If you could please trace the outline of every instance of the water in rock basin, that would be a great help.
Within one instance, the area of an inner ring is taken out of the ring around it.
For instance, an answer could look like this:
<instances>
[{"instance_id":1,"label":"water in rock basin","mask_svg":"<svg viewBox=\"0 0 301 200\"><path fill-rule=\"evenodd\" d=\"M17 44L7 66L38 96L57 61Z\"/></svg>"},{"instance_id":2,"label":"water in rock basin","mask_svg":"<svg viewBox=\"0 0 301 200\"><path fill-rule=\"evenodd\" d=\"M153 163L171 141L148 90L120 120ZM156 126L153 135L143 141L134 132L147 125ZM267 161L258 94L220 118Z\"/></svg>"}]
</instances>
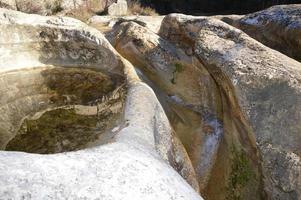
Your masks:
<instances>
[{"instance_id":1,"label":"water in rock basin","mask_svg":"<svg viewBox=\"0 0 301 200\"><path fill-rule=\"evenodd\" d=\"M92 146L96 144L107 142L112 136L109 130L118 123L122 111L125 93L124 80L121 76L106 73L86 68L71 68L54 66L28 69L8 72L0 76L0 89L4 95L0 99L0 109L3 114L0 118L1 129L0 130L0 144L3 149L10 151L20 151L45 154L77 150Z\"/></svg>"}]
</instances>

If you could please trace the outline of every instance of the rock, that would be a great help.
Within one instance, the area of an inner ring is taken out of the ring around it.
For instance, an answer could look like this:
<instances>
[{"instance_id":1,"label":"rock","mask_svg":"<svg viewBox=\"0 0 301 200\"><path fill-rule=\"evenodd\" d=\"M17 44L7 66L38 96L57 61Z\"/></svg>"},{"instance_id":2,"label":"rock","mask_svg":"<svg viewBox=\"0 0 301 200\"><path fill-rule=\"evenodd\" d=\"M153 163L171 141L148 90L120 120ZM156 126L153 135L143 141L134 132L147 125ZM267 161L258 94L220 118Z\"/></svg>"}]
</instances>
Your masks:
<instances>
[{"instance_id":1,"label":"rock","mask_svg":"<svg viewBox=\"0 0 301 200\"><path fill-rule=\"evenodd\" d=\"M152 31L156 33L159 31L161 25L162 19L163 21L164 16L93 16L93 17L89 19L88 24L101 30L109 31L110 30L117 24L127 21L132 21L146 27Z\"/></svg>"},{"instance_id":2,"label":"rock","mask_svg":"<svg viewBox=\"0 0 301 200\"><path fill-rule=\"evenodd\" d=\"M176 132L186 148L195 169L202 195L206 194L209 187L215 188L212 191L215 196L209 195L204 196L209 199L226 199L226 188L228 181L231 182L231 167L236 164L240 167L246 168L251 171L244 171L241 173L252 173L252 176L260 179L261 174L258 168L258 160L254 138L251 133L240 131L248 128L241 119L237 120L231 110L228 102L221 91L220 86L216 84L216 80L212 77L206 68L193 53L192 45L187 45L188 49L182 49L177 46L182 40L173 44L169 41L164 39L148 29L134 22L124 22L115 26L111 32L107 34L116 50L135 65L140 71L140 76L154 89ZM260 189L261 188L260 181L250 178L247 184L242 187L246 191L241 197L242 199L259 199L261 194ZM240 155L246 161L240 164L237 160ZM249 179L248 175L242 174L242 178ZM252 193L256 193L249 197L246 196Z\"/></svg>"},{"instance_id":3,"label":"rock","mask_svg":"<svg viewBox=\"0 0 301 200\"><path fill-rule=\"evenodd\" d=\"M175 43L182 48L191 47L194 49L194 53L199 59L204 64L223 92L233 113L234 121L244 119L246 123L250 125L249 131L256 136L256 142L262 157L262 167L264 178L264 183L265 189L271 199L299 199L301 195L300 161L301 151L301 127L298 125L301 124L301 64L294 60L278 52L272 50L249 37L243 32L217 20L201 17L194 17L174 14L168 16L163 20L160 35L165 38Z\"/></svg>"},{"instance_id":4,"label":"rock","mask_svg":"<svg viewBox=\"0 0 301 200\"><path fill-rule=\"evenodd\" d=\"M42 0L38 1L30 0L1 0L0 3L0 7L15 10L21 11L27 13L37 14L44 15L54 15L60 12L62 12L65 14L72 11L79 9L79 8L86 9L88 8L96 12L103 11L104 7L103 3L102 1L92 0Z\"/></svg>"},{"instance_id":5,"label":"rock","mask_svg":"<svg viewBox=\"0 0 301 200\"><path fill-rule=\"evenodd\" d=\"M112 16L119 16L126 15L128 10L127 1L125 0L118 0L116 1L118 2L114 3L108 7L108 14Z\"/></svg>"},{"instance_id":6,"label":"rock","mask_svg":"<svg viewBox=\"0 0 301 200\"><path fill-rule=\"evenodd\" d=\"M243 16L244 18L244 15L216 15L214 16L210 16L213 18L218 19L224 22L233 26L235 26L235 25L239 19L240 20Z\"/></svg>"},{"instance_id":7,"label":"rock","mask_svg":"<svg viewBox=\"0 0 301 200\"><path fill-rule=\"evenodd\" d=\"M54 111L65 110L61 115L69 117L64 124L60 124L61 130L72 128L78 133L92 123L90 116L97 116L97 127L101 128L104 121L112 123L105 125L105 132L99 133L99 137L87 141L74 138L65 138L62 142L57 132L51 132L52 136L47 139L47 143L38 143L39 137L43 137L44 132L33 138L39 150L53 143L56 149L56 154L47 153L43 155L33 152L0 151L0 196L4 199L124 199L156 199L202 199L192 188L173 168L177 169L183 176L188 174L192 177L191 164L186 152L182 145L175 136L165 114L152 89L139 79L132 65L119 55L100 32L75 19L59 17L45 17L37 15L30 15L0 8L0 41L1 45L0 80L0 90L5 91L6 95L0 97L0 107L1 111L0 124L0 141L2 150L6 149L6 144L19 136L19 142L24 143L30 131L34 130L45 117L47 113ZM101 85L97 83L100 96L95 92L89 82L103 81ZM81 148L74 151L64 147L80 142ZM78 121L73 127L71 121L77 120L79 116L86 119ZM79 96L77 92L84 91L88 96ZM57 123L54 117L50 119L51 125ZM74 110L76 115L70 115L69 110ZM44 121L43 127L51 126ZM52 139L58 137L58 142ZM86 136L87 132L81 137Z\"/></svg>"},{"instance_id":8,"label":"rock","mask_svg":"<svg viewBox=\"0 0 301 200\"><path fill-rule=\"evenodd\" d=\"M15 0L0 0L0 8L4 8L16 10L17 9Z\"/></svg>"},{"instance_id":9,"label":"rock","mask_svg":"<svg viewBox=\"0 0 301 200\"><path fill-rule=\"evenodd\" d=\"M67 12L70 11L78 9L88 8L88 9L93 11L94 12L100 12L104 11L106 4L105 6L105 1L101 0L61 0L61 6L63 9L63 10Z\"/></svg>"},{"instance_id":10,"label":"rock","mask_svg":"<svg viewBox=\"0 0 301 200\"><path fill-rule=\"evenodd\" d=\"M252 37L264 44L289 56L301 62L301 4L295 4L293 5L284 5L274 6L268 9L247 15L239 20L237 20L235 26L239 28L248 34Z\"/></svg>"}]
</instances>

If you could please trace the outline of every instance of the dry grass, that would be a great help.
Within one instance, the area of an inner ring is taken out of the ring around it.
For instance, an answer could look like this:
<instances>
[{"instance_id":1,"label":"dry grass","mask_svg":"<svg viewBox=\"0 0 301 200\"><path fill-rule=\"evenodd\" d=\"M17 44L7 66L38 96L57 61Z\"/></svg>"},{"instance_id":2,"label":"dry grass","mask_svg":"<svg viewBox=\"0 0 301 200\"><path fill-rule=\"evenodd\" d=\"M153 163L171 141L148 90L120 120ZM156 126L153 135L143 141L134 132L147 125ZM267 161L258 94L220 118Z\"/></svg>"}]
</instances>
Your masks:
<instances>
[{"instance_id":1,"label":"dry grass","mask_svg":"<svg viewBox=\"0 0 301 200\"><path fill-rule=\"evenodd\" d=\"M98 13L103 11L105 8L105 0L99 1L101 0L89 0L83 5L75 5L73 9L72 9L66 13L67 16L75 18L80 20L84 22L87 22L90 18Z\"/></svg>"},{"instance_id":2,"label":"dry grass","mask_svg":"<svg viewBox=\"0 0 301 200\"><path fill-rule=\"evenodd\" d=\"M73 9L67 12L65 15L79 20L83 22L87 22L91 17L95 15L95 13L88 9L84 7L80 8Z\"/></svg>"},{"instance_id":3,"label":"dry grass","mask_svg":"<svg viewBox=\"0 0 301 200\"><path fill-rule=\"evenodd\" d=\"M157 16L158 14L154 9L150 7L146 7L142 6L140 2L137 0L128 0L128 14L131 15L136 15L153 16Z\"/></svg>"}]
</instances>

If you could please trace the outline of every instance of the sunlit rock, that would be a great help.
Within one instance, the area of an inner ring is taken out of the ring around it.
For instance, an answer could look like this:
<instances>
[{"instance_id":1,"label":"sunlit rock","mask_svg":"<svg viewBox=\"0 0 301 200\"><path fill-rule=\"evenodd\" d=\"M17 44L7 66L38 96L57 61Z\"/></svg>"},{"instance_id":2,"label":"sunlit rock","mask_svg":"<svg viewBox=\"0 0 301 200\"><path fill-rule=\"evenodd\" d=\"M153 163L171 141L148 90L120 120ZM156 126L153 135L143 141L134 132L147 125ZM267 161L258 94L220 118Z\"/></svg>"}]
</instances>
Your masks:
<instances>
[{"instance_id":1,"label":"sunlit rock","mask_svg":"<svg viewBox=\"0 0 301 200\"><path fill-rule=\"evenodd\" d=\"M192 47L194 54L206 67L211 75L219 86L228 104L224 109L230 109L231 122L234 126L241 122L246 126L237 126L237 131L240 132L241 138L236 138L243 143L246 141L246 137L250 134L256 136L256 143L262 158L258 162L262 167L263 177L265 189L270 198L275 199L299 199L301 194L300 188L301 182L300 176L301 170L300 155L301 157L301 126L301 64L294 60L257 42L241 31L217 20L203 17L194 17L182 15L170 15L163 20L160 35L165 38L177 44L183 48ZM224 119L224 123L228 121L229 119Z\"/></svg>"},{"instance_id":2,"label":"sunlit rock","mask_svg":"<svg viewBox=\"0 0 301 200\"><path fill-rule=\"evenodd\" d=\"M152 89L140 81L132 65L117 53L100 32L77 20L58 17L45 17L0 9L0 88L1 92L0 103L1 116L0 121L0 195L2 199L134 199L202 199L198 194L179 174L186 166L192 166L184 148L175 136L167 118Z\"/></svg>"},{"instance_id":3,"label":"sunlit rock","mask_svg":"<svg viewBox=\"0 0 301 200\"><path fill-rule=\"evenodd\" d=\"M235 21L234 25L242 30L260 42L291 57L301 61L301 4L294 4L292 5L284 5L274 6L268 9L247 15L240 19Z\"/></svg>"}]
</instances>

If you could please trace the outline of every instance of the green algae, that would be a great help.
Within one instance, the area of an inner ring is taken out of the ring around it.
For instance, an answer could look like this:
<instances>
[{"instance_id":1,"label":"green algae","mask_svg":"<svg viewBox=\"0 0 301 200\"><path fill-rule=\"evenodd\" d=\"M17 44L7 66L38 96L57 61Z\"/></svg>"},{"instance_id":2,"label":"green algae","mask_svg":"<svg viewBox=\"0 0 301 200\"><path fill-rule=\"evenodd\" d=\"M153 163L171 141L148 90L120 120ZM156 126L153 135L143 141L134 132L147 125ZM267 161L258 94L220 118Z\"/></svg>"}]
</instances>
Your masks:
<instances>
[{"instance_id":1,"label":"green algae","mask_svg":"<svg viewBox=\"0 0 301 200\"><path fill-rule=\"evenodd\" d=\"M98 120L97 116L88 116L80 115L76 114L75 109L57 109L55 110L46 112L37 120L25 120L22 125L16 137L11 140L7 145L6 150L11 151L22 151L32 153L39 153L43 154L60 152L63 148L65 152L79 149L83 148L84 145L90 141L96 140L98 136L97 132L101 131L104 127L98 124Z\"/></svg>"},{"instance_id":2,"label":"green algae","mask_svg":"<svg viewBox=\"0 0 301 200\"><path fill-rule=\"evenodd\" d=\"M239 150L235 147L233 146L231 151L232 159L231 171L228 180L227 194L226 199L229 200L241 200L243 199L242 195L245 188L252 179L254 179L255 175L250 162L246 154L243 150Z\"/></svg>"},{"instance_id":3,"label":"green algae","mask_svg":"<svg viewBox=\"0 0 301 200\"><path fill-rule=\"evenodd\" d=\"M21 151L31 153L47 154L78 150L89 147L93 143L99 140L99 137L110 129L119 117L123 107L126 89L125 89L124 78L118 75L107 74L87 68L53 67L55 68L46 69L40 72L43 79L42 83L38 92L45 94L49 100L44 102L43 110L48 110L39 117L31 117L39 113L39 109L34 111L38 113L32 113L28 114L17 132L13 134L16 136L10 140L4 150L11 151ZM77 112L76 105L80 106L82 112Z\"/></svg>"},{"instance_id":4,"label":"green algae","mask_svg":"<svg viewBox=\"0 0 301 200\"><path fill-rule=\"evenodd\" d=\"M175 63L174 67L173 76L171 80L170 80L172 84L176 84L176 78L177 74L181 73L184 69L184 66L180 63Z\"/></svg>"}]
</instances>

